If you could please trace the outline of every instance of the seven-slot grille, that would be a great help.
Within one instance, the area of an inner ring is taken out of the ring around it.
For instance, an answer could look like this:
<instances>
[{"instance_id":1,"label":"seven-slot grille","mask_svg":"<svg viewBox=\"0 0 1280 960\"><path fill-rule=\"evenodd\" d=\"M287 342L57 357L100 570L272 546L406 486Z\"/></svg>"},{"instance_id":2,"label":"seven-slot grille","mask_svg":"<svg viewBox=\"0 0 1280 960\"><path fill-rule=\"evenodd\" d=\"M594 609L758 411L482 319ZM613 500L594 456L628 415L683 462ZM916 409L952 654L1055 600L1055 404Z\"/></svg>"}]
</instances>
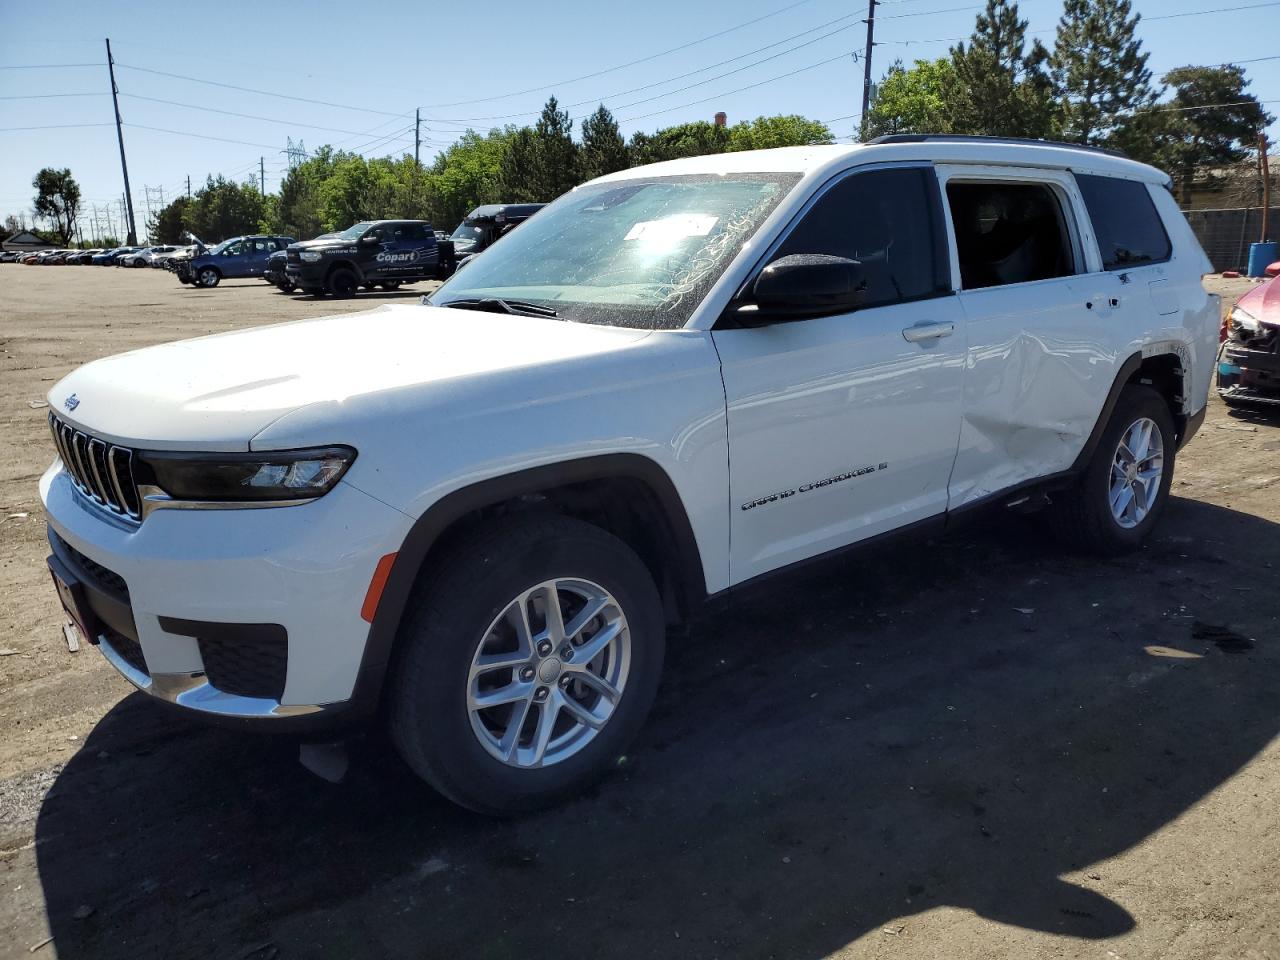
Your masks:
<instances>
[{"instance_id":1,"label":"seven-slot grille","mask_svg":"<svg viewBox=\"0 0 1280 960\"><path fill-rule=\"evenodd\" d=\"M133 473L133 451L129 448L110 444L77 430L50 413L49 422L60 458L77 488L95 502L120 515L137 521L141 519L140 499Z\"/></svg>"}]
</instances>

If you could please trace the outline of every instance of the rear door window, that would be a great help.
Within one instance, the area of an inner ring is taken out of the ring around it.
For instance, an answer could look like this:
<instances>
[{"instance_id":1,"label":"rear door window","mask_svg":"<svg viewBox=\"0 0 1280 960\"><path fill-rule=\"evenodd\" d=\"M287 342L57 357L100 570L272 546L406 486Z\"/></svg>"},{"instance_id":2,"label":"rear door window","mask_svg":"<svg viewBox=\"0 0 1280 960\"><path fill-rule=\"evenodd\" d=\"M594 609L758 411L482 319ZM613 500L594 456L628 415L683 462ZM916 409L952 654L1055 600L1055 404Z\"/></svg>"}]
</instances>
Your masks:
<instances>
[{"instance_id":1,"label":"rear door window","mask_svg":"<svg viewBox=\"0 0 1280 960\"><path fill-rule=\"evenodd\" d=\"M985 181L953 181L947 184L947 197L952 216L963 289L974 289L1051 279L1076 274L1071 237L1062 205L1056 193L1047 183Z\"/></svg>"},{"instance_id":2,"label":"rear door window","mask_svg":"<svg viewBox=\"0 0 1280 960\"><path fill-rule=\"evenodd\" d=\"M866 307L911 301L950 291L935 177L931 170L920 168L897 168L856 173L833 185L816 202L781 244L773 259L796 254L828 254L860 262L867 285Z\"/></svg>"},{"instance_id":3,"label":"rear door window","mask_svg":"<svg viewBox=\"0 0 1280 960\"><path fill-rule=\"evenodd\" d=\"M1145 183L1111 177L1077 174L1076 180L1084 200L1098 243L1104 270L1111 271L1167 261L1171 255L1171 242Z\"/></svg>"}]
</instances>

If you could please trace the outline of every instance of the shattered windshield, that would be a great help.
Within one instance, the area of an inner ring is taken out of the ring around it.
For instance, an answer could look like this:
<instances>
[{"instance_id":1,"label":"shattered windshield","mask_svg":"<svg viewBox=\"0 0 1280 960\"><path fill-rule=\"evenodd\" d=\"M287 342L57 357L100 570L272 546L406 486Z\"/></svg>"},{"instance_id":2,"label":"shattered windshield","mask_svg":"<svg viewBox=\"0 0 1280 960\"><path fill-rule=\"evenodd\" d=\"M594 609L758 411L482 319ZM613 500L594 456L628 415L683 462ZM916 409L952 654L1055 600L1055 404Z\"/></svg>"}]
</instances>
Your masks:
<instances>
[{"instance_id":1,"label":"shattered windshield","mask_svg":"<svg viewBox=\"0 0 1280 960\"><path fill-rule=\"evenodd\" d=\"M429 298L432 305L445 306L454 301L515 300L550 308L565 320L618 326L679 329L740 249L798 180L799 174L776 173L655 177L589 185L568 193L464 267Z\"/></svg>"}]
</instances>

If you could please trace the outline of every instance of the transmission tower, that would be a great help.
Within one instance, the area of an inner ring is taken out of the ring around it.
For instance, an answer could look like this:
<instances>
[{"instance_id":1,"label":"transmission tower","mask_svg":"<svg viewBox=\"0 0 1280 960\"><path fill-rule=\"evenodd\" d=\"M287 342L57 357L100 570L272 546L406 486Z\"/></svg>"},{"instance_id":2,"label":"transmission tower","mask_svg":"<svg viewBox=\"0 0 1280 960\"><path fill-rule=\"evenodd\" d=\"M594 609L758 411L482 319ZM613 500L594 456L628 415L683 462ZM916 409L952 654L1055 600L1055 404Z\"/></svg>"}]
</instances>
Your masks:
<instances>
[{"instance_id":1,"label":"transmission tower","mask_svg":"<svg viewBox=\"0 0 1280 960\"><path fill-rule=\"evenodd\" d=\"M298 165L308 158L307 150L302 139L295 143L290 136L287 140L287 147L285 151L287 158L287 165L289 170L293 170Z\"/></svg>"}]
</instances>

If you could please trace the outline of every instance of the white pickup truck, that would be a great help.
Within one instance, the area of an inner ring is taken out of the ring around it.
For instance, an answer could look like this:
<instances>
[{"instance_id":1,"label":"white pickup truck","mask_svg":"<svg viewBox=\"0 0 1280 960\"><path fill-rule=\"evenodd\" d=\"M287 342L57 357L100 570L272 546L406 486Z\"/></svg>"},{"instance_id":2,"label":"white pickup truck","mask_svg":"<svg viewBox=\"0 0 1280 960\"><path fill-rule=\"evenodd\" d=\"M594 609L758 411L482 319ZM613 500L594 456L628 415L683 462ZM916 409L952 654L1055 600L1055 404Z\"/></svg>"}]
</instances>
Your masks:
<instances>
[{"instance_id":1,"label":"white pickup truck","mask_svg":"<svg viewBox=\"0 0 1280 960\"><path fill-rule=\"evenodd\" d=\"M641 727L659 685L666 628L708 597L795 563L983 506L1044 506L1073 543L1106 554L1134 548L1150 533L1167 499L1176 453L1203 421L1220 311L1199 281L1209 265L1157 170L1104 152L1026 141L900 135L865 145L803 147L692 158L622 171L575 188L458 272L422 305L402 305L173 343L92 362L68 376L49 393L57 459L39 483L49 522L50 566L71 622L140 691L212 718L333 738L345 727L384 717L409 765L455 802L496 814L549 805L605 771Z\"/></svg>"}]
</instances>

